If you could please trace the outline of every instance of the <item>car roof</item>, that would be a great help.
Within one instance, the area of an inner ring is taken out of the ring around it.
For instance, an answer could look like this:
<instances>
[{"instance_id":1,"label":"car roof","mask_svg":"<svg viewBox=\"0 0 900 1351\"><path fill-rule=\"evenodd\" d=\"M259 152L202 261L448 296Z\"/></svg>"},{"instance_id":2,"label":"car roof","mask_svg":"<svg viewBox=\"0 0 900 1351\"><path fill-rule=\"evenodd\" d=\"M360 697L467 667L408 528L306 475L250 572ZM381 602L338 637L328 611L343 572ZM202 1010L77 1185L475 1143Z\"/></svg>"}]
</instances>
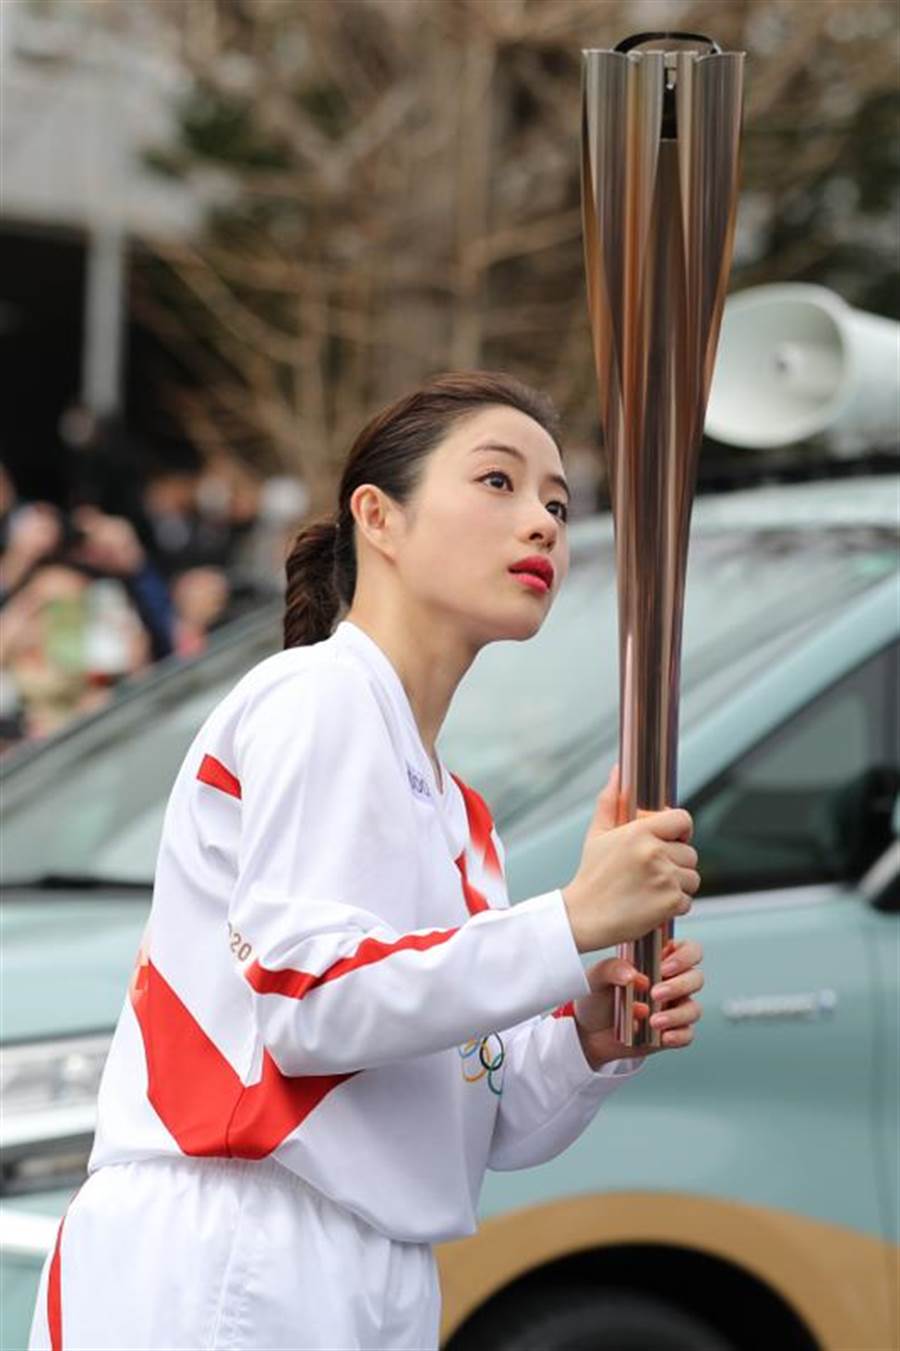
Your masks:
<instances>
[{"instance_id":1,"label":"car roof","mask_svg":"<svg viewBox=\"0 0 900 1351\"><path fill-rule=\"evenodd\" d=\"M882 474L851 478L842 478L786 484L764 484L731 492L697 495L692 506L691 527L705 532L720 529L778 529L809 526L854 527L864 525L900 529L900 474ZM612 538L614 522L609 511L573 523L570 535L571 542L578 550Z\"/></svg>"}]
</instances>

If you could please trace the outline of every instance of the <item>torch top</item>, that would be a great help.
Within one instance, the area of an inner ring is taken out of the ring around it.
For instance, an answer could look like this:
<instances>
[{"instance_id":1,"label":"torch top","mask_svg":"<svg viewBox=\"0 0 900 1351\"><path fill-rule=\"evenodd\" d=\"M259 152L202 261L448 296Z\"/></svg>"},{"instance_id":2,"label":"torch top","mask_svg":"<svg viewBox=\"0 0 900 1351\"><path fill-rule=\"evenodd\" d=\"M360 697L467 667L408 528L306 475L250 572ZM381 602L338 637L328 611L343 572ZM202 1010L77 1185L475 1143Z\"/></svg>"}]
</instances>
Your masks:
<instances>
[{"instance_id":1,"label":"torch top","mask_svg":"<svg viewBox=\"0 0 900 1351\"><path fill-rule=\"evenodd\" d=\"M675 88L681 78L687 79L691 68L711 60L741 66L745 53L724 52L717 40L701 34L678 31L652 31L635 34L622 39L613 49L586 49L582 51L583 67L587 78L594 78L598 74L607 79L620 78L612 74L617 67L620 72L630 69L634 73L637 68L657 72L663 98L661 114L661 139L669 141L678 139L678 108Z\"/></svg>"},{"instance_id":2,"label":"torch top","mask_svg":"<svg viewBox=\"0 0 900 1351\"><path fill-rule=\"evenodd\" d=\"M678 31L656 31L636 34L623 38L612 50L625 54L632 51L635 47L642 46L652 43L665 43L673 41L683 44L702 44L708 48L712 54L722 55L722 49L717 41L704 35ZM667 55L674 55L665 48Z\"/></svg>"}]
</instances>

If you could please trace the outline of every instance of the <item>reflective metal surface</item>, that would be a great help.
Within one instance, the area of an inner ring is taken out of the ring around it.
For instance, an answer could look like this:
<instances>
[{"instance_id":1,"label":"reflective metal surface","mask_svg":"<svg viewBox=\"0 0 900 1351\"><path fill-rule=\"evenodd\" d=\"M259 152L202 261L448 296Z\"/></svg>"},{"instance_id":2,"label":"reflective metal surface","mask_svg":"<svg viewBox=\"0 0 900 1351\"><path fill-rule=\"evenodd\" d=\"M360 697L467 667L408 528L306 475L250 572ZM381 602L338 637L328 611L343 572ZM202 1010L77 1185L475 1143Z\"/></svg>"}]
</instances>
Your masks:
<instances>
[{"instance_id":1,"label":"reflective metal surface","mask_svg":"<svg viewBox=\"0 0 900 1351\"><path fill-rule=\"evenodd\" d=\"M583 53L582 198L587 285L604 442L615 526L619 621L621 822L677 802L677 743L682 621L689 529L699 450L731 260L736 213L744 53L710 53L702 38L693 50L587 51ZM660 1045L660 1034L643 1022L635 1028L631 988L616 1003L616 1028L625 1045ZM619 949L656 982L668 928Z\"/></svg>"}]
</instances>

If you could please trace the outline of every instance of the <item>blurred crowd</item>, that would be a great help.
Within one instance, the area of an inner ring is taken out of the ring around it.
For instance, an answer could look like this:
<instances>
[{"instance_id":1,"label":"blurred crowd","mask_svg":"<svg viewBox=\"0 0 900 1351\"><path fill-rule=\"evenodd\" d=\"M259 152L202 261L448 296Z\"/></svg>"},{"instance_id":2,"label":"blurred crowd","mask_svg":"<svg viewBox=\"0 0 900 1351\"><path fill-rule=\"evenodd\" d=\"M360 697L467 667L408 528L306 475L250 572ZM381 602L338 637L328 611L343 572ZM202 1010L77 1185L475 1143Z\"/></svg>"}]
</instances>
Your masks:
<instances>
[{"instance_id":1,"label":"blurred crowd","mask_svg":"<svg viewBox=\"0 0 900 1351\"><path fill-rule=\"evenodd\" d=\"M76 717L108 702L117 686L165 658L191 658L204 651L214 630L282 591L285 550L306 505L303 485L292 479L262 479L232 459L217 459L195 468L142 468L113 444L102 451L87 438L79 445L77 420L70 433L74 471L70 505L22 498L10 471L0 463L0 754L25 740L46 737Z\"/></svg>"}]
</instances>

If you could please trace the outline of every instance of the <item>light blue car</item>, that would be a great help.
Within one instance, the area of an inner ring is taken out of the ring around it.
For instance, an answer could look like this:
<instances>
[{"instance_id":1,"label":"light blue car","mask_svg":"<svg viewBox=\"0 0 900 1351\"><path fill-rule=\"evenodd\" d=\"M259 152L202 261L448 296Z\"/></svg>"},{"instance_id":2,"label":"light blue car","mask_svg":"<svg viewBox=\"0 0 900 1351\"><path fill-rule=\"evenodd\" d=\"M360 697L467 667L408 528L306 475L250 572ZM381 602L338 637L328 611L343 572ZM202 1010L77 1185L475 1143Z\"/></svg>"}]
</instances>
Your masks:
<instances>
[{"instance_id":1,"label":"light blue car","mask_svg":"<svg viewBox=\"0 0 900 1351\"><path fill-rule=\"evenodd\" d=\"M900 483L882 476L748 490L695 503L685 618L679 800L693 812L703 887L691 915L677 926L705 945L704 1015L691 1050L658 1055L564 1156L538 1169L488 1176L477 1236L439 1248L445 1306L443 1344L457 1351L885 1351L898 1345L898 1081L900 849L900 713L898 707ZM163 668L115 704L44 746L15 755L3 772L2 1195L0 1202L0 1346L24 1348L39 1268L68 1197L84 1173L99 1074L145 921L164 805L180 761L202 718L246 669L280 645L278 607L244 622L196 664ZM440 740L441 757L488 798L506 844L512 895L517 899L566 883L575 872L594 800L617 753L618 658L611 521L602 517L572 527L572 571L541 634L529 643L486 648L460 688Z\"/></svg>"}]
</instances>

